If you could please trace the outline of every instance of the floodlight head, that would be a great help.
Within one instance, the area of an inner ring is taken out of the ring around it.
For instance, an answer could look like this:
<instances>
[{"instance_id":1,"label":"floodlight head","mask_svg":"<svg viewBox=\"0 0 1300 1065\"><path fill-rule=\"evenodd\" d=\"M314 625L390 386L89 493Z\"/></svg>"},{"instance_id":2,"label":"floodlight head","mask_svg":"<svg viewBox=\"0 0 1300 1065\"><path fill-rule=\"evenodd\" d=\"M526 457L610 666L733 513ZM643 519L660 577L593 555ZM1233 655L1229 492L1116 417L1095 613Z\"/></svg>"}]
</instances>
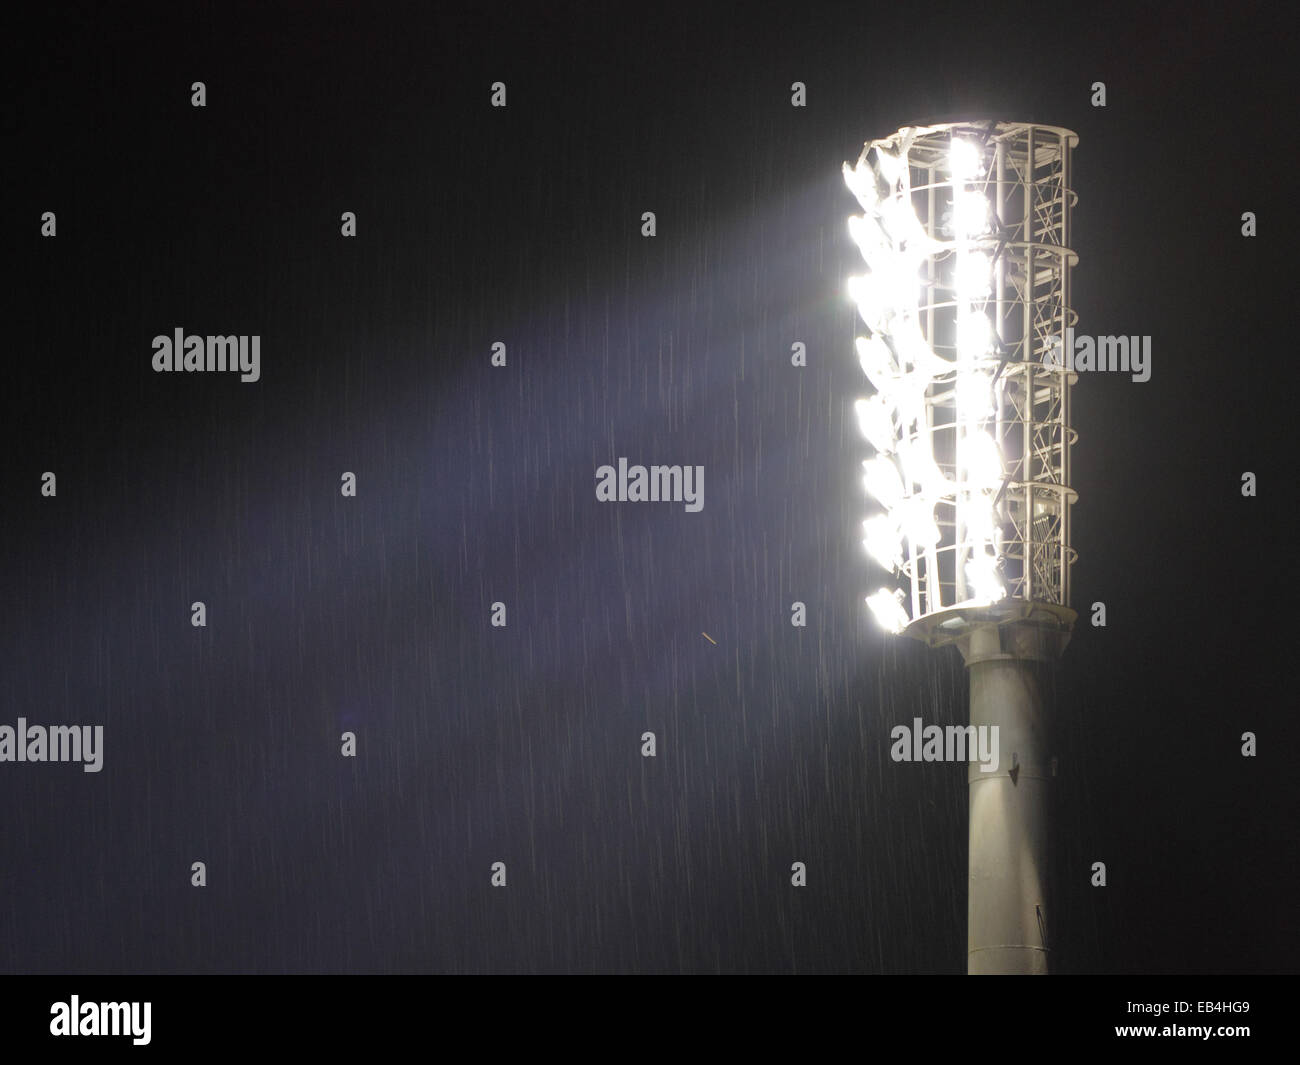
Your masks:
<instances>
[{"instance_id":1,"label":"floodlight head","mask_svg":"<svg viewBox=\"0 0 1300 1065\"><path fill-rule=\"evenodd\" d=\"M1076 555L1069 544L1070 460L1069 390L1074 378L1059 360L1043 359L1076 322L1069 304L1069 273L1077 258L1070 249L1070 154L1078 138L1070 130L1036 124L983 121L908 127L866 145L855 165L844 164L844 179L864 212L850 218L849 230L869 269L847 286L867 332L856 342L861 365L876 394L857 404L858 423L877 454L864 464L866 488L886 510L868 529L868 553L902 580L902 589L882 589L868 600L883 626L935 643L958 639L975 620L1034 617L1069 630L1069 569Z\"/></svg>"}]
</instances>

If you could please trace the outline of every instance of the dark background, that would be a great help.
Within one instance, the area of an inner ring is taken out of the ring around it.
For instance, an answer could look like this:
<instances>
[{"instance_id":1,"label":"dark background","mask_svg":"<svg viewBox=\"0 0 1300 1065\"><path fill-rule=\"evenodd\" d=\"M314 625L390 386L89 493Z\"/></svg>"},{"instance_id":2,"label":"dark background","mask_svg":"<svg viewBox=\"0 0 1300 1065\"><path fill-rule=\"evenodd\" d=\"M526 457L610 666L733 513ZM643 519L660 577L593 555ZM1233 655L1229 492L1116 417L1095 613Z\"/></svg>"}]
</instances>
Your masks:
<instances>
[{"instance_id":1,"label":"dark background","mask_svg":"<svg viewBox=\"0 0 1300 1065\"><path fill-rule=\"evenodd\" d=\"M860 549L862 443L850 407L864 392L844 278L860 269L844 220L857 209L838 172L866 140L918 120L976 115L1058 124L1077 130L1074 299L1083 332L1153 335L1153 379L1086 374L1075 390L1075 608L1106 602L1109 627L1080 626L1060 668L1057 965L1064 972L1252 972L1296 969L1296 724L1288 604L1294 600L1295 99L1284 5L803 5L564 5L75 5L12 26L6 169L7 329L0 722L104 724L106 766L0 765L0 969L10 972L449 971L502 972L964 972L966 768L891 763L888 730L898 722L963 720L967 690L959 657L881 635L861 602L883 577ZM262 379L151 372L152 336L175 330L262 335ZM617 460L705 465L705 508L597 503L593 471ZM339 757L342 731L359 734L359 758ZM1091 862L1107 862L1109 887L1089 886ZM508 83L508 108L488 107L495 80ZM358 498L339 496L342 471L358 474ZM658 758L639 757L645 729L658 733ZM358 237L341 238L339 214L357 212ZM508 604L508 628L489 627L493 601ZM1259 757L1240 757L1244 730L1259 734ZM57 212L58 238L39 237L44 210ZM808 604L808 628L790 627L792 601ZM808 863L808 888L789 886L794 860ZM44 470L58 473L57 499L38 494ZM190 887L192 861L208 863L208 887ZM1259 475L1258 499L1239 494L1244 470ZM1239 235L1244 210L1258 213L1259 237ZM190 627L192 601L207 603L208 628ZM496 860L510 869L505 891L488 886ZM189 106L194 80L207 83L207 108ZM807 83L807 108L789 106L794 80ZM488 364L496 340L508 344L508 368ZM658 237L640 237L645 210L657 212ZM807 344L808 367L789 365L793 341Z\"/></svg>"}]
</instances>

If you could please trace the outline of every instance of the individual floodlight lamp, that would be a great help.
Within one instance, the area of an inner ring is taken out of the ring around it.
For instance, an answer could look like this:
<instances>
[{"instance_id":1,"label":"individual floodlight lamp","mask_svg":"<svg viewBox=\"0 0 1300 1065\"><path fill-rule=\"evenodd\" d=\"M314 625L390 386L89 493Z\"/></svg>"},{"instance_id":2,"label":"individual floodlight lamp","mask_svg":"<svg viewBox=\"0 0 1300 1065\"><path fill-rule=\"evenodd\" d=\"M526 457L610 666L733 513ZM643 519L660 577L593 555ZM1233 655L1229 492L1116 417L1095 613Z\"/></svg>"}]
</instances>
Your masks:
<instances>
[{"instance_id":1,"label":"individual floodlight lamp","mask_svg":"<svg viewBox=\"0 0 1300 1065\"><path fill-rule=\"evenodd\" d=\"M899 590L891 591L885 588L881 588L866 600L878 623L887 631L893 633L902 633L908 622L908 616L902 605L903 593Z\"/></svg>"},{"instance_id":2,"label":"individual floodlight lamp","mask_svg":"<svg viewBox=\"0 0 1300 1065\"><path fill-rule=\"evenodd\" d=\"M889 509L894 509L903 498L905 490L896 465L892 460L883 456L877 456L863 461L863 484L869 494Z\"/></svg>"},{"instance_id":3,"label":"individual floodlight lamp","mask_svg":"<svg viewBox=\"0 0 1300 1065\"><path fill-rule=\"evenodd\" d=\"M1072 266L1070 165L1076 134L1057 127L1005 122L960 122L905 129L866 144L856 164L842 169L863 214L850 220L850 232L869 270L847 286L867 332L856 342L862 369L876 393L857 405L858 424L877 454L864 463L867 490L887 510L864 525L869 556L897 578L899 587L880 589L866 600L881 626L934 645L957 644L970 668L972 725L999 728L1003 765L994 773L971 768L969 972L1048 972L1047 788L1054 771L1039 686L1040 666L1059 658L1076 618L1069 606L1070 509L1076 498L1070 484L1070 388L1075 379L1060 359L1047 358L1076 322L1069 301Z\"/></svg>"},{"instance_id":4,"label":"individual floodlight lamp","mask_svg":"<svg viewBox=\"0 0 1300 1065\"><path fill-rule=\"evenodd\" d=\"M902 543L899 530L896 523L889 515L880 514L868 519L863 523L864 538L863 543L868 553L884 569L891 570L902 564Z\"/></svg>"},{"instance_id":5,"label":"individual floodlight lamp","mask_svg":"<svg viewBox=\"0 0 1300 1065\"><path fill-rule=\"evenodd\" d=\"M891 404L879 395L859 400L854 405L860 431L876 450L882 454L892 453L896 443Z\"/></svg>"}]
</instances>

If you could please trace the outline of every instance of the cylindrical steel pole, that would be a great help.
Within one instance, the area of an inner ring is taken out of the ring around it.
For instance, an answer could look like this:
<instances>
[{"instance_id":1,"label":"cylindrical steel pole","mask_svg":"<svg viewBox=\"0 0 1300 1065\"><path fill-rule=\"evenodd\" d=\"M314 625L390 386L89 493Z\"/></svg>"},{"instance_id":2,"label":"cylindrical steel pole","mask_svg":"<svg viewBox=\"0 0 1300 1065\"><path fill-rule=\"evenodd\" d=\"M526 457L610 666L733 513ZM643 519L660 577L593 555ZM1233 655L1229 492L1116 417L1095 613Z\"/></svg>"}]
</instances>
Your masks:
<instances>
[{"instance_id":1,"label":"cylindrical steel pole","mask_svg":"<svg viewBox=\"0 0 1300 1065\"><path fill-rule=\"evenodd\" d=\"M969 799L968 973L974 975L1001 974L1046 974L1050 972L1048 922L1050 918L1049 835L1052 771L1050 737L1040 680L1053 650L1032 629L992 624L978 625L962 645L970 680L970 721L978 736L989 735L999 758L995 766L972 761L968 770Z\"/></svg>"}]
</instances>

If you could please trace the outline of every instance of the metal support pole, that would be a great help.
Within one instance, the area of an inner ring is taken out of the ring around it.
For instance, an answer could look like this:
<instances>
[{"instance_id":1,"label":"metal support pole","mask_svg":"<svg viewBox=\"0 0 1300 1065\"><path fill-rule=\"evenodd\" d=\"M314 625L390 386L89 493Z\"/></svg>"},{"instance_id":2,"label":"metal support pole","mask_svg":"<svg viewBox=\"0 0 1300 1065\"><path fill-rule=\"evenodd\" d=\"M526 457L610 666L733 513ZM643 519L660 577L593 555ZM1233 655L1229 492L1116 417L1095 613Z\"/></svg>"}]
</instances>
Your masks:
<instances>
[{"instance_id":1,"label":"metal support pole","mask_svg":"<svg viewBox=\"0 0 1300 1065\"><path fill-rule=\"evenodd\" d=\"M972 975L1044 975L1050 972L1049 922L1053 915L1050 879L1050 803L1053 772L1049 721L1043 699L1042 676L1063 647L1063 635L1024 623L1003 624L977 624L958 644L967 665L970 683L970 722L978 732L996 729L998 757L996 769L986 773L979 762L971 762L968 772L969 798L968 973Z\"/></svg>"}]
</instances>

